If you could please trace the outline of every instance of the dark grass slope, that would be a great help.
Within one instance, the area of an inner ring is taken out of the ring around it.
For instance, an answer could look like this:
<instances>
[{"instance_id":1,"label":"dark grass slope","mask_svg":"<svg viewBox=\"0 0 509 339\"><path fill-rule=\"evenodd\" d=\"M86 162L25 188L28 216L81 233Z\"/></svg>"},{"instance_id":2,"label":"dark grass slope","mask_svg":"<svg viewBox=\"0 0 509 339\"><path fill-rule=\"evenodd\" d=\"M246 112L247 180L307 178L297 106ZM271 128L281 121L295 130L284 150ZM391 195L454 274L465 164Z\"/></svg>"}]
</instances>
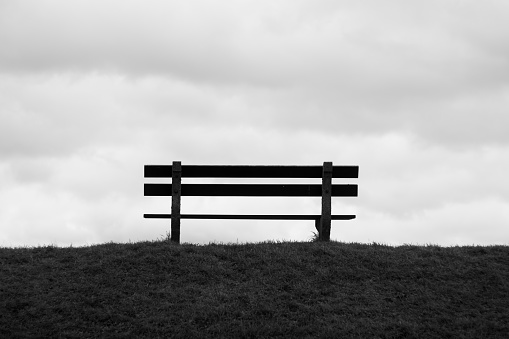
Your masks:
<instances>
[{"instance_id":1,"label":"dark grass slope","mask_svg":"<svg viewBox=\"0 0 509 339\"><path fill-rule=\"evenodd\" d=\"M279 337L286 338L312 337L333 338L509 338L509 246L473 247L404 246L398 247L336 243L267 243L236 245L174 245L161 241L129 244L109 244L79 248L61 248L51 247L0 249L0 337L106 337L110 338L133 337L211 338L216 337L247 338Z\"/></svg>"}]
</instances>

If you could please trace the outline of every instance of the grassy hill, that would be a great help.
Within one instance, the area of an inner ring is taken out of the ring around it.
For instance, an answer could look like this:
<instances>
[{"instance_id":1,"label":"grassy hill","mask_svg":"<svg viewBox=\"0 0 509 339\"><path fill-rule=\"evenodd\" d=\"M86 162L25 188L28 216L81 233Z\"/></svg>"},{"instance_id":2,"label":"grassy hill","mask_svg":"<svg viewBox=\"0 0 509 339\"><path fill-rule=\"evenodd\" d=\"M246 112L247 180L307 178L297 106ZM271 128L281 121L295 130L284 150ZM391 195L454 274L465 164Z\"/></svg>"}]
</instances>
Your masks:
<instances>
[{"instance_id":1,"label":"grassy hill","mask_svg":"<svg viewBox=\"0 0 509 339\"><path fill-rule=\"evenodd\" d=\"M372 244L274 242L251 244L176 245L163 241L126 244L108 244L76 248L39 247L33 248L0 248L0 337L72 337L145 338L168 337L182 338L203 337L259 338L268 337L297 338L509 338L509 246L471 247L406 246L394 247Z\"/></svg>"}]
</instances>

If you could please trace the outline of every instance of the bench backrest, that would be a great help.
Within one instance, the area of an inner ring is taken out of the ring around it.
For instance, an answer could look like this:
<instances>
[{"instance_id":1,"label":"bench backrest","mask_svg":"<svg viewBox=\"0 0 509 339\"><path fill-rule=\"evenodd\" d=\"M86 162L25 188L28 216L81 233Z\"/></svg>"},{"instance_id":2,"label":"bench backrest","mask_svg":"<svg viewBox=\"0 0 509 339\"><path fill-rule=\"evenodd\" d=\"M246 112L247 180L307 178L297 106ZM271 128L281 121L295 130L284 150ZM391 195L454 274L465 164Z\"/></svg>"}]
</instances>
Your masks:
<instances>
[{"instance_id":1,"label":"bench backrest","mask_svg":"<svg viewBox=\"0 0 509 339\"><path fill-rule=\"evenodd\" d=\"M183 165L180 169L180 178L300 178L324 178L324 166L271 166L219 165ZM181 184L181 196L301 196L322 196L322 185L318 184L228 184ZM146 165L144 169L144 178L178 178L178 169L174 172L174 165ZM160 183L146 183L144 187L144 196L172 196L172 184ZM333 166L329 178L358 178L359 166ZM346 184L331 184L331 196L354 197L358 195L358 185Z\"/></svg>"}]
</instances>

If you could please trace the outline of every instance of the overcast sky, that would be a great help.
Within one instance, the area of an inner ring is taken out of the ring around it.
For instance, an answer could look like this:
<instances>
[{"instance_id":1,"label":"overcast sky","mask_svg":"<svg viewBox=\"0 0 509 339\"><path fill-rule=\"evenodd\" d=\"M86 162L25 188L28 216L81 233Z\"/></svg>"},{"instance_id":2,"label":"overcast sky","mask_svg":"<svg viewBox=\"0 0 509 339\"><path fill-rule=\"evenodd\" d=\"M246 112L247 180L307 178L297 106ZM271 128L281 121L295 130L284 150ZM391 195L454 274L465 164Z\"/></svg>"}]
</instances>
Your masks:
<instances>
[{"instance_id":1,"label":"overcast sky","mask_svg":"<svg viewBox=\"0 0 509 339\"><path fill-rule=\"evenodd\" d=\"M333 213L356 213L355 221L333 221L331 238L340 241L398 244L480 245L509 244L509 19L509 2L505 0L353 1L326 0L136 1L0 0L0 246L81 245L161 239L169 230L169 220L143 219L143 213L170 213L170 198L143 196L144 164L169 164L176 159L185 164L271 164L318 165L331 160L336 165L360 165L360 179L345 183L359 183L359 198L334 198ZM182 220L181 241L193 243L281 240L306 241L312 236L313 222ZM301 198L182 198L182 213L320 213L320 199Z\"/></svg>"}]
</instances>

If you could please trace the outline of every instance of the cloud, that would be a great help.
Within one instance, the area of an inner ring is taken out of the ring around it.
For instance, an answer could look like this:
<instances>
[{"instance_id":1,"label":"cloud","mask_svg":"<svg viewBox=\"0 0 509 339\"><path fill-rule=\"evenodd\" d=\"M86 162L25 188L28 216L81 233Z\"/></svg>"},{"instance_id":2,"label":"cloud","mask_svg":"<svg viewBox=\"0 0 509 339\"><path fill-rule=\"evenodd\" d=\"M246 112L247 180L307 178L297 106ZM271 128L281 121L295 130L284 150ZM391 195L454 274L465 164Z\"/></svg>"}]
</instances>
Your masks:
<instances>
[{"instance_id":1,"label":"cloud","mask_svg":"<svg viewBox=\"0 0 509 339\"><path fill-rule=\"evenodd\" d=\"M289 3L266 4L250 1L225 1L212 4L206 1L172 2L155 2L141 7L136 1L111 1L89 2L42 1L35 3L16 1L3 6L1 41L6 47L0 58L4 70L107 70L138 74L170 74L188 79L218 82L226 81L256 83L257 79L266 85L271 81L281 84L301 84L305 82L332 84L345 82L383 90L399 84L422 86L424 80L450 85L472 78L493 80L490 70L495 71L505 64L507 57L496 46L507 37L504 11L508 7L500 2L488 1L478 6L472 3L460 6L451 1L409 5L401 1L392 1L383 5L372 1L361 4L350 2L315 4L308 1L293 1ZM375 80L365 84L366 77Z\"/></svg>"},{"instance_id":2,"label":"cloud","mask_svg":"<svg viewBox=\"0 0 509 339\"><path fill-rule=\"evenodd\" d=\"M263 4L251 1L225 1L212 4L206 1L172 2L156 2L141 7L136 1L79 2L51 1L29 2L7 2L2 12L0 40L4 47L0 64L4 71L74 71L87 70L110 71L136 75L166 74L196 81L223 83L292 86L328 86L362 89L364 93L377 92L384 96L395 89L400 93L417 95L425 90L437 95L485 81L490 83L498 77L498 82L507 80L507 54L499 42L507 40L505 13L507 6L500 2L488 1L480 5L469 3L460 6L451 1L409 5L401 1L392 1L383 5L372 1L361 4L350 2L316 4L306 1L280 2L276 4Z\"/></svg>"},{"instance_id":3,"label":"cloud","mask_svg":"<svg viewBox=\"0 0 509 339\"><path fill-rule=\"evenodd\" d=\"M84 142L106 141L121 137L118 126L130 120L115 105L115 93L118 87L114 79L109 78L107 83L94 76L74 79L72 76L58 75L49 76L23 76L19 78L12 76L0 76L0 87L3 91L0 95L1 108L0 115L3 123L0 127L2 142L0 148L0 154L7 155L14 152L18 155L51 155L67 154L82 146Z\"/></svg>"},{"instance_id":4,"label":"cloud","mask_svg":"<svg viewBox=\"0 0 509 339\"><path fill-rule=\"evenodd\" d=\"M347 224L335 223L332 228L331 238L347 242L374 242L392 245L415 244L419 245L430 244L437 244L442 246L501 245L509 245L508 235L506 226L509 220L508 209L508 203L503 201L482 198L475 201L464 203L451 202L440 207L419 212L407 218L401 218L395 219L382 212L376 212L369 210L359 209L358 218L354 224Z\"/></svg>"},{"instance_id":5,"label":"cloud","mask_svg":"<svg viewBox=\"0 0 509 339\"><path fill-rule=\"evenodd\" d=\"M168 230L168 220L143 220L142 213L169 213L170 201L163 197L143 197L143 165L167 163L177 159L189 164L319 164L325 160L332 160L336 164L360 164L359 190L359 198L334 198L333 213L358 214L358 219L350 222L334 222L333 238L344 241L372 241L394 243L437 243L444 244L499 243L507 237L505 208L509 201L509 187L504 180L509 164L499 159L507 157L508 148L491 148L462 152L429 146L407 136L393 135L366 137L337 137L305 132L282 133L277 131L260 131L250 127L229 130L225 128L211 129L205 125L171 134L155 129L151 139L145 144L85 149L71 156L58 159L26 159L10 161L8 166L3 166L0 199L4 206L10 206L0 214L0 224L4 225L2 243L6 245L31 244L42 238L62 245L104 242L155 239L165 235ZM307 240L314 229L311 223L277 222L253 222L187 221L182 225L183 241L205 243L212 241L258 241L269 239ZM319 213L320 199L241 199L185 198L182 207L186 213ZM481 227L488 235L474 228Z\"/></svg>"},{"instance_id":6,"label":"cloud","mask_svg":"<svg viewBox=\"0 0 509 339\"><path fill-rule=\"evenodd\" d=\"M509 50L504 48L509 30L505 15L508 6L495 0L482 3L445 1L411 5L401 1L385 3L325 2L318 5L307 1L267 4L249 1L210 3L202 0L179 3L155 2L141 7L136 1L76 2L6 2L0 18L0 42L3 47L0 56L0 71L9 74L33 72L74 74L96 72L137 78L160 77L189 83L204 94L211 89L215 97L233 96L246 107L250 107L249 113L237 112L237 120L246 118L253 123L276 124L281 128L315 129L328 133L362 133L411 131L428 140L457 147L469 147L480 144L504 144L508 142L504 127L508 122L504 112L508 110ZM52 128L39 121L31 119L42 128ZM94 109L94 102L88 102L89 109Z\"/></svg>"}]
</instances>

